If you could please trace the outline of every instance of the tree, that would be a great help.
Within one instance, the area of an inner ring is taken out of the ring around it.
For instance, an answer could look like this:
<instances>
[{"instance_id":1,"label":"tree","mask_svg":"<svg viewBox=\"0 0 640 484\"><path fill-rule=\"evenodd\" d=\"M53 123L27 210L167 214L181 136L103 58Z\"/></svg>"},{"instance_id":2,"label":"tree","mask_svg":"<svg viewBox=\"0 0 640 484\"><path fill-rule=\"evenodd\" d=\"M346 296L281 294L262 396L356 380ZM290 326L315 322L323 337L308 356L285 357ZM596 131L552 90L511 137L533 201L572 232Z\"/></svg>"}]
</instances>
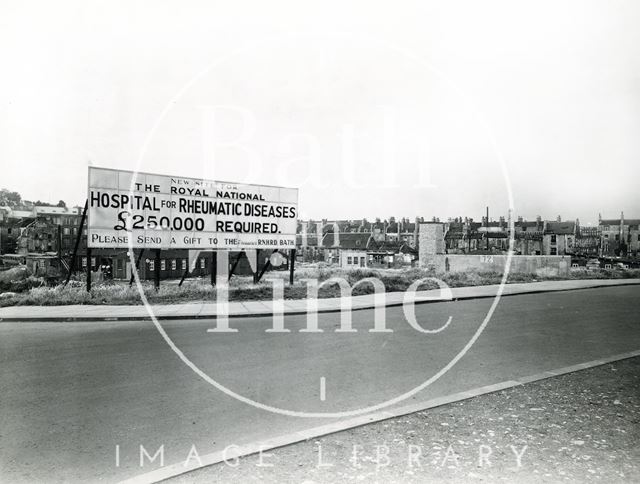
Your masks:
<instances>
[{"instance_id":1,"label":"tree","mask_svg":"<svg viewBox=\"0 0 640 484\"><path fill-rule=\"evenodd\" d=\"M19 206L22 202L21 195L17 192L12 192L6 189L0 189L0 206L5 206L14 207Z\"/></svg>"},{"instance_id":2,"label":"tree","mask_svg":"<svg viewBox=\"0 0 640 484\"><path fill-rule=\"evenodd\" d=\"M66 208L66 204L63 200L59 200L58 204L57 202L57 207L59 207Z\"/></svg>"}]
</instances>

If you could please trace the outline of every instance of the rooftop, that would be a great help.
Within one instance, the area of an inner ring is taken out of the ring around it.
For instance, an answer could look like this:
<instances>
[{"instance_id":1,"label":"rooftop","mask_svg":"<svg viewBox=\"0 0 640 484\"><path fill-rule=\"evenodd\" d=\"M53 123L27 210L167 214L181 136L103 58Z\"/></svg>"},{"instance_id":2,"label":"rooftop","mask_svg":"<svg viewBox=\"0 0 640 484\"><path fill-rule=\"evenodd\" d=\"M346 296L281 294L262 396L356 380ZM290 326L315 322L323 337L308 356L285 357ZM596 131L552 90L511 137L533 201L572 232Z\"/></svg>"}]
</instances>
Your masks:
<instances>
[{"instance_id":1,"label":"rooftop","mask_svg":"<svg viewBox=\"0 0 640 484\"><path fill-rule=\"evenodd\" d=\"M547 222L545 232L549 234L566 235L575 234L575 226L576 226L575 222L569 221L567 222Z\"/></svg>"},{"instance_id":2,"label":"rooftop","mask_svg":"<svg viewBox=\"0 0 640 484\"><path fill-rule=\"evenodd\" d=\"M620 225L621 218L616 218L618 219L604 219L600 220L600 224L598 225ZM627 225L640 225L640 219L629 219L625 218L624 220L624 224Z\"/></svg>"},{"instance_id":3,"label":"rooftop","mask_svg":"<svg viewBox=\"0 0 640 484\"><path fill-rule=\"evenodd\" d=\"M339 247L345 249L364 249L368 248L369 244L373 242L372 233L338 233L339 243ZM326 233L324 236L322 245L325 247L336 247L335 233Z\"/></svg>"}]
</instances>

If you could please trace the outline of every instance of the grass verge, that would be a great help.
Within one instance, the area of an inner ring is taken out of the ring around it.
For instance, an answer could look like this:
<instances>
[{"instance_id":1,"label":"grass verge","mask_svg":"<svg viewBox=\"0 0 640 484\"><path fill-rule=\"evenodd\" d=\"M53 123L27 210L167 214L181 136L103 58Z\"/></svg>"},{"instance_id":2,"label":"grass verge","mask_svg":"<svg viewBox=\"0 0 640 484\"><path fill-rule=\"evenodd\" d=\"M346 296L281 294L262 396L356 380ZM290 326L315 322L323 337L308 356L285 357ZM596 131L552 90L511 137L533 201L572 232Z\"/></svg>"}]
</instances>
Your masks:
<instances>
[{"instance_id":1,"label":"grass verge","mask_svg":"<svg viewBox=\"0 0 640 484\"><path fill-rule=\"evenodd\" d=\"M288 285L288 281L284 281L284 299L305 299L309 293L305 279L317 279L320 283L325 282L319 290L319 297L324 298L340 297L340 286L328 280L332 278L343 278L353 286L353 296L374 293L373 285L365 282L357 283L368 278L377 278L384 284L386 292L405 291L418 280L430 277L438 277L450 287L462 287L497 284L502 280L502 272L477 272L437 274L417 268L372 270L367 269L345 270L333 268L302 267L296 274L293 285ZM38 287L0 298L0 307L29 305L48 306L84 304L89 305L134 305L143 304L136 284L131 287L125 282L112 282L93 285L92 292L87 292L82 281L72 281L68 286ZM155 291L152 283L144 281L142 287L147 300L153 304L171 304L192 302L215 301L217 291L204 279L186 281L180 288L175 281L163 281L159 291ZM287 279L288 274L283 272L270 272L259 284L253 284L251 277L235 277L230 280L229 300L234 301L259 300L270 300L273 296L273 280ZM610 270L572 272L568 277L543 276L532 274L510 274L507 283L519 283L573 279L620 279L640 277L640 270L615 271ZM430 280L419 285L420 290L438 288L437 282Z\"/></svg>"}]
</instances>

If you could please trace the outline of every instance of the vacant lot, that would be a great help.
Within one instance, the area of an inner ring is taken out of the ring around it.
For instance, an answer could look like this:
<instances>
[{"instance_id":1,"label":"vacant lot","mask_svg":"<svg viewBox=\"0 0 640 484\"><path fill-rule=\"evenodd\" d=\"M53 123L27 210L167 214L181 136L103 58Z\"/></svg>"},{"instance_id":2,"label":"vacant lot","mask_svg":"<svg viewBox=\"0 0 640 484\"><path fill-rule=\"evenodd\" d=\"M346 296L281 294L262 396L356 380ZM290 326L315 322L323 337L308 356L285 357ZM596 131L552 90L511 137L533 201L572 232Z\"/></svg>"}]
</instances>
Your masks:
<instances>
[{"instance_id":1,"label":"vacant lot","mask_svg":"<svg viewBox=\"0 0 640 484\"><path fill-rule=\"evenodd\" d=\"M416 268L371 270L367 269L345 270L329 267L302 265L296 272L293 286L288 284L288 272L274 271L266 274L260 283L254 285L250 276L234 276L230 281L229 299L233 301L252 300L267 300L273 298L273 281L279 279L284 281L284 298L289 299L303 299L309 296L306 279L313 279L326 283L319 289L319 297L328 298L341 296L338 283L325 281L334 278L341 278L353 285L366 278L378 278L384 285L386 292L404 291L421 279L438 277L450 287L474 286L501 283L503 273L493 272L477 272L437 274ZM123 281L94 284L91 293L86 292L83 280L73 280L68 286L36 287L0 298L0 306L29 305L56 305L87 304L96 305L107 304L130 305L142 304L138 287ZM156 291L151 282L145 281L140 285L148 301L154 304L170 304L192 302L213 301L216 296L216 289L210 285L209 279L187 279L181 287L177 281L162 281L160 290ZM615 279L640 277L640 270L615 271L609 270L572 272L568 279ZM510 274L507 283L516 283L566 279L548 276L543 277L532 274ZM372 284L363 282L353 288L353 295L368 294L374 291ZM435 280L427 280L420 284L418 290L438 288Z\"/></svg>"}]
</instances>

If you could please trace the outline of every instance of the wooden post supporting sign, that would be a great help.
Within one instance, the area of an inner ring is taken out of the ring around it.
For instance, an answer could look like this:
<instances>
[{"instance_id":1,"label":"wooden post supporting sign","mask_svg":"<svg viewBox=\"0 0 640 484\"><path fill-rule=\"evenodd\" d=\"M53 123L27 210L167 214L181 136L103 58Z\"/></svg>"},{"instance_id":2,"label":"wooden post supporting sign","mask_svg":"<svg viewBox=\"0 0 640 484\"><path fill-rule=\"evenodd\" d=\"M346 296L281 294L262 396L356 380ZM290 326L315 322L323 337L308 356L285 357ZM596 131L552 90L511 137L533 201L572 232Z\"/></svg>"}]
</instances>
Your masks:
<instances>
[{"instance_id":1,"label":"wooden post supporting sign","mask_svg":"<svg viewBox=\"0 0 640 484\"><path fill-rule=\"evenodd\" d=\"M88 207L88 199L85 203L76 239L73 253L70 266L69 272L67 278L65 282L65 286L67 285L70 279L73 272L75 271L77 255L80 241L83 236L83 231L85 224Z\"/></svg>"},{"instance_id":2,"label":"wooden post supporting sign","mask_svg":"<svg viewBox=\"0 0 640 484\"><path fill-rule=\"evenodd\" d=\"M161 250L159 249L155 249L155 258L154 267L155 265L154 284L155 290L158 291L160 287L160 280L161 258Z\"/></svg>"},{"instance_id":3,"label":"wooden post supporting sign","mask_svg":"<svg viewBox=\"0 0 640 484\"><path fill-rule=\"evenodd\" d=\"M290 252L290 264L289 271L290 269L289 278L290 285L294 285L294 270L296 254L296 249L291 249Z\"/></svg>"},{"instance_id":4,"label":"wooden post supporting sign","mask_svg":"<svg viewBox=\"0 0 640 484\"><path fill-rule=\"evenodd\" d=\"M259 265L261 249L256 249L256 253L255 258L256 256L255 265L255 270L253 274L253 283L256 284L259 282L259 274L261 275L259 272Z\"/></svg>"},{"instance_id":5,"label":"wooden post supporting sign","mask_svg":"<svg viewBox=\"0 0 640 484\"><path fill-rule=\"evenodd\" d=\"M211 286L215 286L216 282L217 270L217 253L216 251L212 251L211 268Z\"/></svg>"},{"instance_id":6,"label":"wooden post supporting sign","mask_svg":"<svg viewBox=\"0 0 640 484\"><path fill-rule=\"evenodd\" d=\"M91 290L92 265L91 261L92 257L92 252L91 248L88 247L86 251L87 263L86 288L89 293Z\"/></svg>"}]
</instances>

